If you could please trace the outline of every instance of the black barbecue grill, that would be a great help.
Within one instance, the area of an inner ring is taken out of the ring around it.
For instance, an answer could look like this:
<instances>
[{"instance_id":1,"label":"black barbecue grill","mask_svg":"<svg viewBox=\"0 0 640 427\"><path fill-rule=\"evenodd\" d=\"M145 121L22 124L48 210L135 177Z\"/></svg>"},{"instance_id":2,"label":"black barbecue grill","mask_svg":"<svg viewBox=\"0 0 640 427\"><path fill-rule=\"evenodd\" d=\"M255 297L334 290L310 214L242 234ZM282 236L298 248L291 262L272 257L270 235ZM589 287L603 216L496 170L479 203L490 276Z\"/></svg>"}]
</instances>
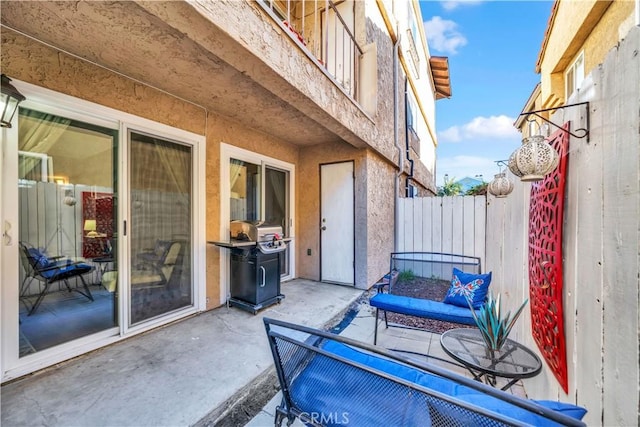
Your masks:
<instances>
[{"instance_id":1,"label":"black barbecue grill","mask_svg":"<svg viewBox=\"0 0 640 427\"><path fill-rule=\"evenodd\" d=\"M281 301L284 297L280 291L280 256L285 251L288 240L283 238L281 226L268 224L261 222L239 221L232 221L230 225L230 242L211 242L217 245L230 249L230 293L229 304L256 314L260 309Z\"/></svg>"}]
</instances>

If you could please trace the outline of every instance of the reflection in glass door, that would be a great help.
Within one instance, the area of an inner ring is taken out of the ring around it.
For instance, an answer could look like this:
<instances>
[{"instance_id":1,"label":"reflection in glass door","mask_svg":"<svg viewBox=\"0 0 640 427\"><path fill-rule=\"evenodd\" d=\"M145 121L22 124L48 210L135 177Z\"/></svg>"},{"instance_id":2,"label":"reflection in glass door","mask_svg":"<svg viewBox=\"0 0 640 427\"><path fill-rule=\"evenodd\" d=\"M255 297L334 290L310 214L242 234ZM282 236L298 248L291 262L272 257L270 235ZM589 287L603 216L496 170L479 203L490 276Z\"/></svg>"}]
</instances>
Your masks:
<instances>
[{"instance_id":1,"label":"reflection in glass door","mask_svg":"<svg viewBox=\"0 0 640 427\"><path fill-rule=\"evenodd\" d=\"M117 222L116 211L115 163L118 131L21 107L18 120L18 195L20 264L19 269L19 358L24 356L117 326L118 314L115 299L116 282L114 278L109 284L105 281L118 266L114 256L117 239L114 226Z\"/></svg>"},{"instance_id":2,"label":"reflection in glass door","mask_svg":"<svg viewBox=\"0 0 640 427\"><path fill-rule=\"evenodd\" d=\"M132 325L187 307L194 306L192 267L192 147L136 132L129 133L130 244L130 321Z\"/></svg>"},{"instance_id":3,"label":"reflection in glass door","mask_svg":"<svg viewBox=\"0 0 640 427\"><path fill-rule=\"evenodd\" d=\"M265 171L265 221L270 224L276 224L281 226L283 231L284 236L289 236L289 214L287 209L289 196L288 191L288 172L283 171L266 166ZM290 250L288 246L286 250L280 257L280 271L282 276L289 276L289 254Z\"/></svg>"},{"instance_id":4,"label":"reflection in glass door","mask_svg":"<svg viewBox=\"0 0 640 427\"><path fill-rule=\"evenodd\" d=\"M289 237L290 233L289 220L289 172L267 166L262 162L258 164L236 159L230 157L230 220L257 221L263 221L268 224L281 226L285 237ZM288 276L290 272L290 250L288 246L286 250L280 257L280 272L282 276Z\"/></svg>"}]
</instances>

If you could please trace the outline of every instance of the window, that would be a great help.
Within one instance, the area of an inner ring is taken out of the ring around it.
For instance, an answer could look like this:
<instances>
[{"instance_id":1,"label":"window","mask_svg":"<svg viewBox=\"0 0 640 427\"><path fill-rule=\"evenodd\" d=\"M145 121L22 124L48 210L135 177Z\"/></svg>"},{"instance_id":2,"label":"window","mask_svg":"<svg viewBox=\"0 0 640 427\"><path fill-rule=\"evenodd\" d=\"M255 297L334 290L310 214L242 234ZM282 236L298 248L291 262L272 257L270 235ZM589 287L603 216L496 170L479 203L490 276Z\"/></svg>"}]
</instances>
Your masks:
<instances>
[{"instance_id":1,"label":"window","mask_svg":"<svg viewBox=\"0 0 640 427\"><path fill-rule=\"evenodd\" d=\"M407 29L409 47L408 51L413 65L416 78L419 78L419 63L420 61L418 52L417 47L419 44L419 34L415 16L413 10L412 2L408 2L408 31Z\"/></svg>"},{"instance_id":2,"label":"window","mask_svg":"<svg viewBox=\"0 0 640 427\"><path fill-rule=\"evenodd\" d=\"M565 98L568 99L575 91L579 89L584 79L584 52L581 52L571 66L567 70L565 74L565 85L566 91Z\"/></svg>"},{"instance_id":3,"label":"window","mask_svg":"<svg viewBox=\"0 0 640 427\"><path fill-rule=\"evenodd\" d=\"M34 153L26 151L18 151L18 158L19 180L27 180L48 182L49 172L52 168L52 160L46 153Z\"/></svg>"},{"instance_id":4,"label":"window","mask_svg":"<svg viewBox=\"0 0 640 427\"><path fill-rule=\"evenodd\" d=\"M411 93L407 93L407 127L413 130L417 135L418 131L418 110L417 103L415 99Z\"/></svg>"},{"instance_id":5,"label":"window","mask_svg":"<svg viewBox=\"0 0 640 427\"><path fill-rule=\"evenodd\" d=\"M231 220L242 220L255 221L260 219L261 215L261 182L262 166L231 158L230 161L230 185L231 191L230 196L231 216Z\"/></svg>"}]
</instances>

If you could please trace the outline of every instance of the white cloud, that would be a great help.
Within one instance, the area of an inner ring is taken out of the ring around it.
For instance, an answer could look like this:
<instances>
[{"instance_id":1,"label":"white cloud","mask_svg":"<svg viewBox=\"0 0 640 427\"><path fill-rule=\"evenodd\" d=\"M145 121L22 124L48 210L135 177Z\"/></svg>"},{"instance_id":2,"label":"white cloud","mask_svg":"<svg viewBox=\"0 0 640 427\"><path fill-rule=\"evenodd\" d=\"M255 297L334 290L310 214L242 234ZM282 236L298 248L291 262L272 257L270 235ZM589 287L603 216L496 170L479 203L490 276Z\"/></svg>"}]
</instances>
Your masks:
<instances>
[{"instance_id":1,"label":"white cloud","mask_svg":"<svg viewBox=\"0 0 640 427\"><path fill-rule=\"evenodd\" d=\"M457 49L466 45L467 41L463 34L458 31L458 24L453 21L443 19L439 16L435 16L430 20L424 22L424 27L429 44L434 50L452 55L457 53Z\"/></svg>"},{"instance_id":2,"label":"white cloud","mask_svg":"<svg viewBox=\"0 0 640 427\"><path fill-rule=\"evenodd\" d=\"M443 131L438 133L438 139L441 140L453 142L460 142L462 139L460 131L460 127L456 126L453 126Z\"/></svg>"},{"instance_id":3,"label":"white cloud","mask_svg":"<svg viewBox=\"0 0 640 427\"><path fill-rule=\"evenodd\" d=\"M442 6L445 10L450 11L455 9L462 5L477 5L483 2L480 0L461 0L459 1L445 1L441 2Z\"/></svg>"},{"instance_id":4,"label":"white cloud","mask_svg":"<svg viewBox=\"0 0 640 427\"><path fill-rule=\"evenodd\" d=\"M510 139L514 138L519 139L520 134L513 125L515 119L504 115L486 117L480 116L474 118L469 122L461 126L453 126L445 130L438 133L438 137L439 141L458 142L465 140L485 139Z\"/></svg>"}]
</instances>

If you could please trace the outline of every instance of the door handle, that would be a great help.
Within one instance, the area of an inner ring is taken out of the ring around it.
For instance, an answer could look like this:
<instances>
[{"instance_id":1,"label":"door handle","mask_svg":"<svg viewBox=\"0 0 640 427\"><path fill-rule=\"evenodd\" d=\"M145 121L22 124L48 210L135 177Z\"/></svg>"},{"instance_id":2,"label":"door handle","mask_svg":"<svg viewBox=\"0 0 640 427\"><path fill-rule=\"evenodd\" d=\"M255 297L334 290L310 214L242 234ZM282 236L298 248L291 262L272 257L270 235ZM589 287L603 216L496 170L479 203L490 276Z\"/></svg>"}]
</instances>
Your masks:
<instances>
[{"instance_id":1,"label":"door handle","mask_svg":"<svg viewBox=\"0 0 640 427\"><path fill-rule=\"evenodd\" d=\"M264 267L262 266L259 267L262 273L262 280L260 286L260 287L264 287L265 285L265 281L266 271Z\"/></svg>"},{"instance_id":2,"label":"door handle","mask_svg":"<svg viewBox=\"0 0 640 427\"><path fill-rule=\"evenodd\" d=\"M321 230L325 231L323 230L326 230L326 226L322 226L321 229Z\"/></svg>"}]
</instances>

